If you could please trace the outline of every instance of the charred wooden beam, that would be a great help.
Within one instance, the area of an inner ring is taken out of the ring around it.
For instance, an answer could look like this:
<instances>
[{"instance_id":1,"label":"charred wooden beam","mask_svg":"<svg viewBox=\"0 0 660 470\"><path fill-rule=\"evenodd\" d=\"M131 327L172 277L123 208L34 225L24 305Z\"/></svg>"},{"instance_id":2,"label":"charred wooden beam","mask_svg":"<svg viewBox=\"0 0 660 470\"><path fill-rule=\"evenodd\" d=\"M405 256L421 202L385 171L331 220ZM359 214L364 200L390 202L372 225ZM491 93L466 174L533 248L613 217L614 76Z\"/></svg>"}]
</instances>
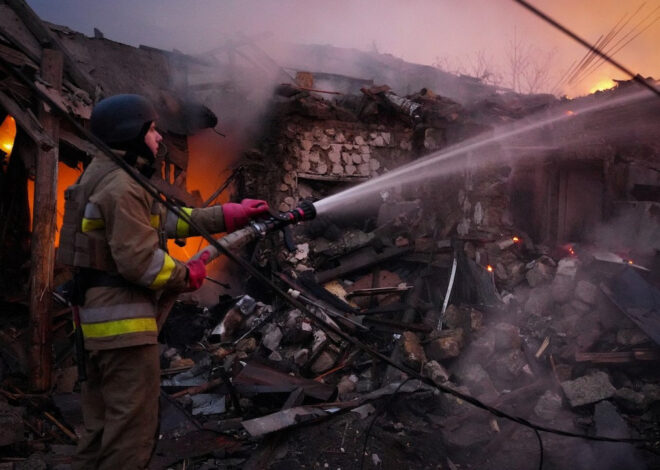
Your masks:
<instances>
[{"instance_id":1,"label":"charred wooden beam","mask_svg":"<svg viewBox=\"0 0 660 470\"><path fill-rule=\"evenodd\" d=\"M183 189L168 182L158 177L151 178L151 183L160 191L168 196L177 200L189 207L199 207L201 204L201 198L194 196Z\"/></svg>"},{"instance_id":2,"label":"charred wooden beam","mask_svg":"<svg viewBox=\"0 0 660 470\"><path fill-rule=\"evenodd\" d=\"M16 102L0 90L0 105L10 114L15 118L19 126L35 143L41 150L46 151L55 147L54 141L44 130L41 123L31 114L20 108Z\"/></svg>"},{"instance_id":3,"label":"charred wooden beam","mask_svg":"<svg viewBox=\"0 0 660 470\"><path fill-rule=\"evenodd\" d=\"M388 247L379 253L375 252L372 248L368 247L362 249L349 256L341 265L335 268L320 272L316 274L316 279L318 283L324 283L363 268L367 268L389 259L402 255L412 250L413 246L405 247Z\"/></svg>"},{"instance_id":4,"label":"charred wooden beam","mask_svg":"<svg viewBox=\"0 0 660 470\"><path fill-rule=\"evenodd\" d=\"M218 189L205 201L203 202L202 207L206 207L214 201L229 185L242 171L244 169L241 167L239 167L234 170Z\"/></svg>"},{"instance_id":5,"label":"charred wooden beam","mask_svg":"<svg viewBox=\"0 0 660 470\"><path fill-rule=\"evenodd\" d=\"M378 287L363 289L357 289L352 292L348 293L346 297L348 298L356 296L368 296L385 294L394 293L404 293L413 288L413 285L403 285L405 286L387 287Z\"/></svg>"},{"instance_id":6,"label":"charred wooden beam","mask_svg":"<svg viewBox=\"0 0 660 470\"><path fill-rule=\"evenodd\" d=\"M21 19L30 31L37 39L42 46L51 48L59 51L62 55L63 64L66 64L66 70L76 84L88 93L90 97L94 98L96 89L96 85L89 75L78 67L74 58L57 37L29 6L24 0L6 0L7 3ZM60 77L58 90L61 86L61 79Z\"/></svg>"},{"instance_id":7,"label":"charred wooden beam","mask_svg":"<svg viewBox=\"0 0 660 470\"><path fill-rule=\"evenodd\" d=\"M341 176L314 174L313 173L297 172L297 179L303 179L316 181L333 182L351 182L351 183L367 181L370 178L367 176L357 176L341 175Z\"/></svg>"},{"instance_id":8,"label":"charred wooden beam","mask_svg":"<svg viewBox=\"0 0 660 470\"><path fill-rule=\"evenodd\" d=\"M649 349L637 349L639 350L626 351L604 352L576 352L575 357L575 362L587 362L608 364L627 363L638 361L656 361L660 360L660 351Z\"/></svg>"},{"instance_id":9,"label":"charred wooden beam","mask_svg":"<svg viewBox=\"0 0 660 470\"><path fill-rule=\"evenodd\" d=\"M22 52L4 45L0 43L0 55L6 60L14 65L21 67L22 66L28 66L36 69L38 68L34 62L27 55Z\"/></svg>"},{"instance_id":10,"label":"charred wooden beam","mask_svg":"<svg viewBox=\"0 0 660 470\"><path fill-rule=\"evenodd\" d=\"M387 328L384 328L388 330L399 331L409 331L426 333L430 333L434 329L428 325L422 324L416 324L384 319L374 318L370 317L366 317L363 321L368 324L380 325Z\"/></svg>"},{"instance_id":11,"label":"charred wooden beam","mask_svg":"<svg viewBox=\"0 0 660 470\"><path fill-rule=\"evenodd\" d=\"M56 225L56 201L58 154L58 146L46 150L40 149L37 157L34 196L33 227L31 246L30 306L31 337L30 342L30 385L34 391L46 391L50 389L52 361L52 332L51 317L53 272L55 251L54 244ZM45 49L42 56L41 71L43 78L57 90L61 90L63 67L63 57L59 51ZM39 116L46 132L54 142L58 142L59 130L58 118L48 112L41 106Z\"/></svg>"}]
</instances>

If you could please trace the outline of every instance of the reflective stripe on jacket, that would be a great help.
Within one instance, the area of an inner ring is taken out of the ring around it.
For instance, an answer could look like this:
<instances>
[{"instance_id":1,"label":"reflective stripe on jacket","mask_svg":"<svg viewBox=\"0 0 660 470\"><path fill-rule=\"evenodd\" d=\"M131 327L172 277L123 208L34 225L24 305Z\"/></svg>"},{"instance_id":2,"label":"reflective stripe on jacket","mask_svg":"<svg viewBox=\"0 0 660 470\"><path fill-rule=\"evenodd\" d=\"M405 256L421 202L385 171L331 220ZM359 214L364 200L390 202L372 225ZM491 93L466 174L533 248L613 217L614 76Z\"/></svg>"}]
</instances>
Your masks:
<instances>
[{"instance_id":1,"label":"reflective stripe on jacket","mask_svg":"<svg viewBox=\"0 0 660 470\"><path fill-rule=\"evenodd\" d=\"M107 172L109 158L104 155L96 155L81 178L80 184L94 180L94 171L107 171L97 184L84 207L78 230L90 241L87 250L94 253L91 259L107 259L111 261L110 273L119 275L128 281L127 286L93 287L87 290L84 304L80 308L81 328L85 337L85 348L91 350L116 348L156 343L158 333L156 324L157 298L163 290L183 290L187 285L185 265L168 254L166 250L166 238L180 238L195 235L186 222L167 211L163 205L157 202L124 170ZM224 232L224 225L221 206L199 209L182 209L196 222L210 232ZM102 268L91 264L91 268Z\"/></svg>"}]
</instances>

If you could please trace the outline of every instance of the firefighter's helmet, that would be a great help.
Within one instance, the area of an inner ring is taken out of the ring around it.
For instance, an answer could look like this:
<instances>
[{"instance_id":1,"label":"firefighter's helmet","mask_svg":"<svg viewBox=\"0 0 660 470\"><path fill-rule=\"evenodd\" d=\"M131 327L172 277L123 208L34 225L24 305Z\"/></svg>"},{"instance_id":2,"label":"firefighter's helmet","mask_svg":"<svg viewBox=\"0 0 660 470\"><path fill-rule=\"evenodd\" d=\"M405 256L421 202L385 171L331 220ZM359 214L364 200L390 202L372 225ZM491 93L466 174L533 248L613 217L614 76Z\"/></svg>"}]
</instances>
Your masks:
<instances>
[{"instance_id":1,"label":"firefighter's helmet","mask_svg":"<svg viewBox=\"0 0 660 470\"><path fill-rule=\"evenodd\" d=\"M120 94L101 100L93 109L90 122L92 133L108 145L114 148L124 148L137 139L142 137L146 129L145 125L157 120L157 114L151 102L143 96L135 94Z\"/></svg>"}]
</instances>

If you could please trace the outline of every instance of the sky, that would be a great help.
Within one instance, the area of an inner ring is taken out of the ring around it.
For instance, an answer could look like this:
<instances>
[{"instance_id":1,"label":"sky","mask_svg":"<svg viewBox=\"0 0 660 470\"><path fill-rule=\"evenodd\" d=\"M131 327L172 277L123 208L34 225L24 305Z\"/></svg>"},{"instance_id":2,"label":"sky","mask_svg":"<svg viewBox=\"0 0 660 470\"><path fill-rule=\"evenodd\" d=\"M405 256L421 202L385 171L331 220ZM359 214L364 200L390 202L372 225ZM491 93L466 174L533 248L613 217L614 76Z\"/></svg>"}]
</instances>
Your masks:
<instances>
[{"instance_id":1,"label":"sky","mask_svg":"<svg viewBox=\"0 0 660 470\"><path fill-rule=\"evenodd\" d=\"M559 88L555 87L568 67L586 53L585 49L511 0L333 0L139 0L27 0L42 19L91 35L95 26L109 39L136 46L142 44L169 50L176 49L186 53L201 54L223 44L238 33L247 35L269 33L262 46L267 49L269 42L328 45L389 53L406 61L429 65L439 65L449 70L473 74L479 56L503 86L512 86L509 64L513 41L518 43L535 70L548 72L542 91L553 91L574 96L587 93L609 82L611 78L624 79L625 75L607 64L581 80ZM660 0L643 1L633 0L529 0L532 4L591 42L608 33L623 16L637 13L610 44L613 44L636 26L638 32L647 25L652 25L616 54L615 58L628 68L644 76L660 77L660 21L653 23L660 15Z\"/></svg>"}]
</instances>

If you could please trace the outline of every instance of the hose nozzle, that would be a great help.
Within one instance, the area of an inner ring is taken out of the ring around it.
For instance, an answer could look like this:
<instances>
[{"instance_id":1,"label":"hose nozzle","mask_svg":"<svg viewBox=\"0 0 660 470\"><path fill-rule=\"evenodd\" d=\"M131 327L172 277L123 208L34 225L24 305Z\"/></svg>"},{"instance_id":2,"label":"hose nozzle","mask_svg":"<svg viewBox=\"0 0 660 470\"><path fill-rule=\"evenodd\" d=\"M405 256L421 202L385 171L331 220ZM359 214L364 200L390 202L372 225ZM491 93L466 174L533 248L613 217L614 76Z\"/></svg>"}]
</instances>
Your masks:
<instances>
[{"instance_id":1,"label":"hose nozzle","mask_svg":"<svg viewBox=\"0 0 660 470\"><path fill-rule=\"evenodd\" d=\"M255 220L251 222L251 225L260 236L264 236L268 233L276 230L285 229L287 226L295 224L299 222L313 219L316 215L316 209L312 202L304 200L300 205L293 209L282 213L271 213L271 215L268 219L262 220Z\"/></svg>"},{"instance_id":2,"label":"hose nozzle","mask_svg":"<svg viewBox=\"0 0 660 470\"><path fill-rule=\"evenodd\" d=\"M313 219L316 215L316 209L312 202L306 200L302 200L304 201L297 207L289 211L282 214L282 216L288 219L287 224L294 224L299 222Z\"/></svg>"}]
</instances>

